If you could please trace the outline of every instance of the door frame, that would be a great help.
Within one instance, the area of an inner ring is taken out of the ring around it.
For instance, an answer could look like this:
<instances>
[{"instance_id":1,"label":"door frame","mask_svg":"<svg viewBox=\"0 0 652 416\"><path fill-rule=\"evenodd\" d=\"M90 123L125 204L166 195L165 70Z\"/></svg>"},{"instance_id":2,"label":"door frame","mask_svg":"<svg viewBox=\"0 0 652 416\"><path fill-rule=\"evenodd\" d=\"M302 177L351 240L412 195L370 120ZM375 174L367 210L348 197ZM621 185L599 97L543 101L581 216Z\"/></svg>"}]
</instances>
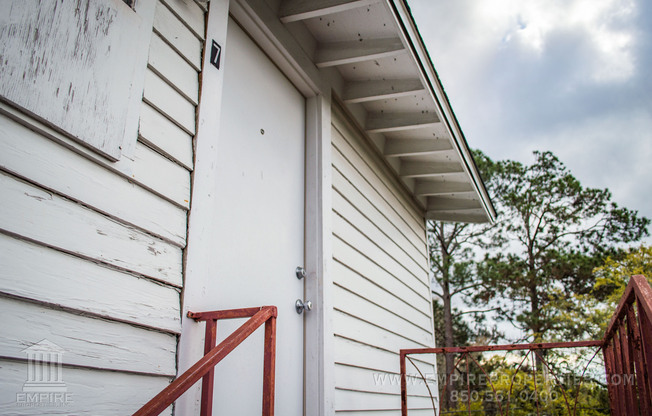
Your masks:
<instances>
[{"instance_id":1,"label":"door frame","mask_svg":"<svg viewBox=\"0 0 652 416\"><path fill-rule=\"evenodd\" d=\"M203 62L209 62L212 42L222 45L222 62L228 58L227 24L230 14L306 99L305 141L304 264L307 274L304 284L304 299L312 301L313 309L304 315L304 415L334 415L334 371L331 287L332 238L331 119L331 87L277 17L263 0L210 0L207 16ZM188 223L188 244L186 249L182 303L182 328L186 327L179 342L179 375L203 354L203 330L197 328L189 329L195 323L186 317L188 310L202 310L215 307L192 302L200 297L201 283L212 270L210 250L216 199L216 181L214 170L217 149L211 141L202 139L220 131L223 76L223 70L204 64L201 74L201 86L195 149L195 168L192 175L192 200ZM193 400L199 393L199 386L178 403L177 407L183 414L197 411L197 400Z\"/></svg>"}]
</instances>

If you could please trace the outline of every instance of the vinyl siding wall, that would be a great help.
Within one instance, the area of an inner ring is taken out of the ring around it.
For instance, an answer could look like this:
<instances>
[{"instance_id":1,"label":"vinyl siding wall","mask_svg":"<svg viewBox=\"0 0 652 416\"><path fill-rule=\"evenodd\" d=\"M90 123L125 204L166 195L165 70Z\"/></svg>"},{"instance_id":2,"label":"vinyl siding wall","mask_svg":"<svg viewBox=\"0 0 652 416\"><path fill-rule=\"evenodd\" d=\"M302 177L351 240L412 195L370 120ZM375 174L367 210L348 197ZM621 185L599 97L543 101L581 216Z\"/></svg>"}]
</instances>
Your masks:
<instances>
[{"instance_id":1,"label":"vinyl siding wall","mask_svg":"<svg viewBox=\"0 0 652 416\"><path fill-rule=\"evenodd\" d=\"M346 120L337 108L333 113L332 138L333 184L333 257L334 303L335 407L338 414L357 415L400 415L399 350L403 348L433 347L433 335L424 220L422 214L408 200L405 192L387 172L387 168ZM409 400L410 414L432 414L432 405L425 386L409 386ZM433 374L435 368L425 359L415 360L424 374ZM408 367L408 372L416 372Z\"/></svg>"},{"instance_id":2,"label":"vinyl siding wall","mask_svg":"<svg viewBox=\"0 0 652 416\"><path fill-rule=\"evenodd\" d=\"M177 337L180 332L180 293L182 285L182 260L186 239L195 128L195 113L198 97L205 9L192 0L164 0L157 3L140 117L139 135L133 158L123 157L115 164L78 145L56 131L4 104L0 104L0 314L0 414L130 414L160 391L176 374ZM62 377L72 402L60 407L17 407L16 398L27 378L27 354L22 350L45 339L64 349Z\"/></svg>"}]
</instances>

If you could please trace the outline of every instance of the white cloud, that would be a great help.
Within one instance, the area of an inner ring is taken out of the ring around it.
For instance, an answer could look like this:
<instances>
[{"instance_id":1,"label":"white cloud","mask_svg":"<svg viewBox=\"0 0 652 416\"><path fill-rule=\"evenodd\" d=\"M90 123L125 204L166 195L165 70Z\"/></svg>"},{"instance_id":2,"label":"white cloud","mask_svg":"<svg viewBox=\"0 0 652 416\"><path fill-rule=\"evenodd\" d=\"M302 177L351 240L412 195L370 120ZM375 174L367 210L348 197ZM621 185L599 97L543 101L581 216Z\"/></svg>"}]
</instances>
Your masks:
<instances>
[{"instance_id":1,"label":"white cloud","mask_svg":"<svg viewBox=\"0 0 652 416\"><path fill-rule=\"evenodd\" d=\"M634 0L574 0L570 1L514 0L480 1L472 11L476 32L480 32L477 47L486 47L488 42L502 48L514 47L541 57L547 52L548 41L560 32L574 33L586 38L594 50L587 74L594 82L617 82L629 79L634 73L635 68L633 51L635 34L632 26L627 23L636 17L636 5Z\"/></svg>"},{"instance_id":2,"label":"white cloud","mask_svg":"<svg viewBox=\"0 0 652 416\"><path fill-rule=\"evenodd\" d=\"M652 130L652 119L649 113L641 110L628 114L615 114L608 117L586 118L575 124L567 125L561 132L553 132L546 141L556 149L556 153L569 167L585 186L610 189L616 202L629 208L640 209L647 217L652 217L652 195L649 191L652 183L652 142L649 138Z\"/></svg>"},{"instance_id":3,"label":"white cloud","mask_svg":"<svg viewBox=\"0 0 652 416\"><path fill-rule=\"evenodd\" d=\"M532 150L551 150L567 165L584 186L610 188L618 205L637 210L646 217L652 217L652 97L648 93L652 85L648 69L652 63L652 2L645 0L459 0L453 2L433 2L429 0L409 0L435 65L471 147L480 148L494 159L510 159L530 163Z\"/></svg>"}]
</instances>

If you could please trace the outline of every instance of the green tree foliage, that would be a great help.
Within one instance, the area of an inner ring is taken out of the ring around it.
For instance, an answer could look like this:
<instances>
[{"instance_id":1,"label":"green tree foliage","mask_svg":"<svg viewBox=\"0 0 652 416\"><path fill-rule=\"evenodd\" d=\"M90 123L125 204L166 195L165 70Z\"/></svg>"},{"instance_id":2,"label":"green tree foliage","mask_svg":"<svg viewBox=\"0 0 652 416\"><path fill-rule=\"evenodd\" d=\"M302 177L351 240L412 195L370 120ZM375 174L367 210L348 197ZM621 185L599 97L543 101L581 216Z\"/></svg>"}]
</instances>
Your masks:
<instances>
[{"instance_id":1,"label":"green tree foliage","mask_svg":"<svg viewBox=\"0 0 652 416\"><path fill-rule=\"evenodd\" d=\"M510 160L495 162L491 168L494 196L501 219L492 232L497 241L506 241L497 251L487 254L479 269L486 285L495 289L479 296L479 300L490 302L498 292L503 300L501 315L522 331L528 339L537 342L555 338L571 340L586 336L586 327L577 324L585 311L577 296L590 293L594 285L593 269L609 255L616 253L617 244L637 241L648 234L647 229L650 221L634 211L622 208L612 201L610 191L583 187L556 156L549 152L534 152L534 161L530 166Z\"/></svg>"},{"instance_id":2,"label":"green tree foliage","mask_svg":"<svg viewBox=\"0 0 652 416\"><path fill-rule=\"evenodd\" d=\"M629 248L622 256L610 256L605 259L604 264L594 269L594 273L596 277L594 288L594 292L598 299L604 299L611 307L615 307L623 294L631 276L636 275L643 275L647 277L648 281L652 284L652 246L642 245L636 248Z\"/></svg>"},{"instance_id":3,"label":"green tree foliage","mask_svg":"<svg viewBox=\"0 0 652 416\"><path fill-rule=\"evenodd\" d=\"M453 328L452 345L459 346L471 345L475 339L475 331L471 327L468 322L466 322L458 309L453 308L452 313ZM433 314L435 325L435 340L444 340L444 327L443 323L444 319L443 314L443 308L440 302L433 301ZM439 347L444 346L438 344Z\"/></svg>"},{"instance_id":4,"label":"green tree foliage","mask_svg":"<svg viewBox=\"0 0 652 416\"><path fill-rule=\"evenodd\" d=\"M429 225L430 261L436 286L434 307L438 346L448 346L492 343L494 334L483 325L484 311L500 308L496 316L510 322L525 335L523 339L537 342L558 340L569 341L587 337L598 338L596 329L609 318L593 312L590 300L598 294L602 300L619 296L617 288L623 288L623 281L598 266L624 261L625 257L619 247L648 235L649 220L614 203L608 190L585 188L551 152L534 152L534 162L528 165L512 161L493 161L479 152L475 152L476 162L494 199L499 216L497 224L486 226L434 222ZM597 378L590 378L579 391L583 407L577 415L603 415L606 391ZM467 375L458 365L455 382L440 383L440 390L447 388L445 407L451 414L467 408L456 399L467 390L466 380L477 378L481 372L471 366ZM470 384L469 388L477 400L471 402L472 410L481 410L490 414L498 414L497 401L486 398L489 387ZM581 358L583 353L565 357L552 352L547 355L540 353L557 374L579 375L567 364ZM560 400L562 393L578 394L579 386L544 386L550 392L557 392L555 399L547 402L547 414L565 414ZM516 363L489 360L490 373L501 379L510 378L516 370ZM512 397L526 397L534 391L534 378L517 378L512 388ZM509 414L532 414L536 403L525 399ZM452 371L454 356L449 355L445 367L439 362L439 377ZM521 371L545 373L541 359L534 364L528 364ZM510 386L493 386L506 395ZM470 310L459 311L453 306L468 305ZM478 261L478 253L484 254L484 260ZM479 353L475 358L481 362Z\"/></svg>"},{"instance_id":5,"label":"green tree foliage","mask_svg":"<svg viewBox=\"0 0 652 416\"><path fill-rule=\"evenodd\" d=\"M652 286L652 247L642 245L621 251L607 257L602 264L594 269L595 282L591 293L576 295L576 303L583 306L581 314L568 311L569 321L581 321L585 331L595 339L602 338L630 279L634 275L643 275L647 277L648 281Z\"/></svg>"},{"instance_id":6,"label":"green tree foliage","mask_svg":"<svg viewBox=\"0 0 652 416\"><path fill-rule=\"evenodd\" d=\"M610 414L607 389L597 380L587 375L583 378L577 375L582 373L582 369L572 365L556 369L554 376L547 371L536 370L536 366L532 361L532 356L522 354L510 354L511 358L507 361L505 356L494 355L483 363L486 373L470 373L467 386L466 374L461 376L462 381L453 392L451 410L446 414L454 416L467 416L469 407L473 413L489 416L506 414L509 406L509 414L516 416L529 416L535 414L558 416L573 414L584 416L605 416ZM556 361L564 362L573 358L573 353L564 357L555 357ZM601 361L591 367L600 374L603 370ZM586 361L581 361L580 366L586 365ZM469 369L475 364L471 361Z\"/></svg>"}]
</instances>

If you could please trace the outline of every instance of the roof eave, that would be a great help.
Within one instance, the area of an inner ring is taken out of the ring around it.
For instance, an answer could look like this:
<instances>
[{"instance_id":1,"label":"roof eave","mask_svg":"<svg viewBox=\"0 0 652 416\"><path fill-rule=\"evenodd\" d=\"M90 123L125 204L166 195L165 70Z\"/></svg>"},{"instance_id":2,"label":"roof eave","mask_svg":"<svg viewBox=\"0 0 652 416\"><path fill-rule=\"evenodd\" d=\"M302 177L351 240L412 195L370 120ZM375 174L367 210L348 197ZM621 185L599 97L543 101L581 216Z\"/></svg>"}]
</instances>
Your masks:
<instances>
[{"instance_id":1,"label":"roof eave","mask_svg":"<svg viewBox=\"0 0 652 416\"><path fill-rule=\"evenodd\" d=\"M493 204L475 163L464 135L439 78L411 12L405 0L386 0L393 14L412 55L413 55L431 94L433 99L441 111L442 120L450 134L457 152L463 163L464 168L481 202L488 222L494 222L497 215ZM430 212L426 216L435 217Z\"/></svg>"}]
</instances>

